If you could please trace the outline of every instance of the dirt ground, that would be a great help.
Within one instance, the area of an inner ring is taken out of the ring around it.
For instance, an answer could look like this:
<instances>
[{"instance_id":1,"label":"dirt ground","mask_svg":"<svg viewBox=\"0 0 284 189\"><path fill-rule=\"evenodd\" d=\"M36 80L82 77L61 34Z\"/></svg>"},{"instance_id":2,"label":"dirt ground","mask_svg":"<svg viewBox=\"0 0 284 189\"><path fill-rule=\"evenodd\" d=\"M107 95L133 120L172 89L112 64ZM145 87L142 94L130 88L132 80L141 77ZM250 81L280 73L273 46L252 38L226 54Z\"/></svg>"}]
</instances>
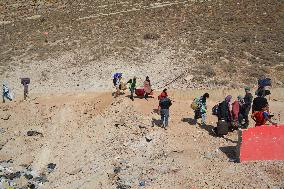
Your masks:
<instances>
[{"instance_id":1,"label":"dirt ground","mask_svg":"<svg viewBox=\"0 0 284 189\"><path fill-rule=\"evenodd\" d=\"M114 100L110 92L93 93L95 92L58 94L52 95L39 95L33 94L28 101L18 100L0 105L1 144L0 159L2 163L10 160L9 169L13 171L23 171L28 168L35 179L29 180L22 176L13 180L21 187L43 175L47 179L35 186L42 188L66 188L71 189L80 188L179 188L183 189L188 188L277 188L284 187L284 176L283 161L270 161L239 163L229 162L237 156L235 152L238 139L236 131L223 138L215 137L210 130L215 126L216 118L208 113L208 124L203 127L198 124L193 123L193 113L190 108L190 104L194 96L202 93L205 91L168 91L174 103L171 109L170 127L167 131L158 126L159 115L154 112L157 107L157 98L144 99L136 98L134 102L127 98L128 93ZM271 96L270 104L272 112L281 116L276 120L284 121L283 103L284 105L283 89L275 89L273 93L283 94ZM211 97L208 103L209 109L226 94L236 95L242 91L219 90L209 91ZM48 172L47 165L52 162L57 165L52 172ZM27 131L36 131L42 134L34 136L28 136ZM143 181L145 186L138 186Z\"/></svg>"},{"instance_id":2,"label":"dirt ground","mask_svg":"<svg viewBox=\"0 0 284 189\"><path fill-rule=\"evenodd\" d=\"M244 92L240 89L247 85L252 87L254 92L258 77L265 75L272 78L273 88L269 101L276 121L283 122L284 92L284 65L283 52L284 46L283 1L277 0L221 1L193 0L182 1L148 0L109 1L77 0L70 1L64 0L0 0L0 81L7 81L14 97L14 101L0 104L0 169L1 189L13 184L15 188L72 189L92 189L167 188L171 189L208 188L284 188L284 176L283 161L274 161L239 163L230 162L236 157L237 132L231 133L224 138L215 137L210 130L216 125L216 118L208 114L208 124L204 127L193 123L193 113L190 108L191 101L206 91L210 91L209 110L229 93L235 97ZM137 99L133 102L126 97L128 93L116 99L112 95L113 90L112 75L116 72L123 72L124 82L136 75L138 88L142 87L144 79L148 74L155 90L155 98L147 100ZM174 102L171 112L170 127L167 131L157 126L159 116L156 112L158 91L169 88L169 93ZM29 86L30 96L26 102L22 100L23 88L19 80L24 77L32 78Z\"/></svg>"}]
</instances>

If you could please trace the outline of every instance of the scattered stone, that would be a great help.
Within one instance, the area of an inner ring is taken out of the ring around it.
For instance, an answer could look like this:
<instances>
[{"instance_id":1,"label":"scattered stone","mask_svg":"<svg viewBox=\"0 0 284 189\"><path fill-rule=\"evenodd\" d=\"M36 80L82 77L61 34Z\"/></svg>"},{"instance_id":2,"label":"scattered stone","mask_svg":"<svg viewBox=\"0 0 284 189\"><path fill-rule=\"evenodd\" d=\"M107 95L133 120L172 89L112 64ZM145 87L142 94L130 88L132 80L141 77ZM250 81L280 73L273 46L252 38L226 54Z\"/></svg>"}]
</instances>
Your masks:
<instances>
[{"instance_id":1,"label":"scattered stone","mask_svg":"<svg viewBox=\"0 0 284 189\"><path fill-rule=\"evenodd\" d=\"M121 167L115 167L114 170L115 175L116 174L120 173L121 169Z\"/></svg>"},{"instance_id":2,"label":"scattered stone","mask_svg":"<svg viewBox=\"0 0 284 189\"><path fill-rule=\"evenodd\" d=\"M160 35L153 33L148 33L144 35L144 39L147 40L156 40L160 38Z\"/></svg>"},{"instance_id":3,"label":"scattered stone","mask_svg":"<svg viewBox=\"0 0 284 189\"><path fill-rule=\"evenodd\" d=\"M6 132L4 128L0 128L0 134L2 134Z\"/></svg>"},{"instance_id":4,"label":"scattered stone","mask_svg":"<svg viewBox=\"0 0 284 189\"><path fill-rule=\"evenodd\" d=\"M139 186L141 187L145 186L145 181L143 180L139 182Z\"/></svg>"},{"instance_id":5,"label":"scattered stone","mask_svg":"<svg viewBox=\"0 0 284 189\"><path fill-rule=\"evenodd\" d=\"M146 136L146 138L145 136L146 142L151 142L153 139L149 137Z\"/></svg>"},{"instance_id":6,"label":"scattered stone","mask_svg":"<svg viewBox=\"0 0 284 189\"><path fill-rule=\"evenodd\" d=\"M49 173L53 172L56 166L57 165L53 163L49 163L48 166L48 171Z\"/></svg>"},{"instance_id":7,"label":"scattered stone","mask_svg":"<svg viewBox=\"0 0 284 189\"><path fill-rule=\"evenodd\" d=\"M29 184L27 187L30 189L35 189L36 188L35 184Z\"/></svg>"},{"instance_id":8,"label":"scattered stone","mask_svg":"<svg viewBox=\"0 0 284 189\"><path fill-rule=\"evenodd\" d=\"M82 171L82 168L78 168L70 172L67 172L67 174L71 175L75 175Z\"/></svg>"},{"instance_id":9,"label":"scattered stone","mask_svg":"<svg viewBox=\"0 0 284 189\"><path fill-rule=\"evenodd\" d=\"M46 175L41 175L43 176L39 176L35 178L35 181L38 183L43 183L48 182Z\"/></svg>"},{"instance_id":10,"label":"scattered stone","mask_svg":"<svg viewBox=\"0 0 284 189\"><path fill-rule=\"evenodd\" d=\"M123 184L119 182L117 182L117 187L115 188L120 189L130 189L131 187L131 186L124 184Z\"/></svg>"},{"instance_id":11,"label":"scattered stone","mask_svg":"<svg viewBox=\"0 0 284 189\"><path fill-rule=\"evenodd\" d=\"M18 171L17 172L6 175L6 178L10 180L12 180L16 178L20 178L21 177L21 173L22 172Z\"/></svg>"},{"instance_id":12,"label":"scattered stone","mask_svg":"<svg viewBox=\"0 0 284 189\"><path fill-rule=\"evenodd\" d=\"M146 126L139 125L140 130L141 129L146 128Z\"/></svg>"},{"instance_id":13,"label":"scattered stone","mask_svg":"<svg viewBox=\"0 0 284 189\"><path fill-rule=\"evenodd\" d=\"M33 175L30 174L26 174L24 175L27 180L29 180L33 179Z\"/></svg>"},{"instance_id":14,"label":"scattered stone","mask_svg":"<svg viewBox=\"0 0 284 189\"><path fill-rule=\"evenodd\" d=\"M5 115L0 119L5 120L9 120L11 116L10 114L7 114Z\"/></svg>"},{"instance_id":15,"label":"scattered stone","mask_svg":"<svg viewBox=\"0 0 284 189\"><path fill-rule=\"evenodd\" d=\"M27 134L27 136L36 136L41 135L39 136L43 137L43 134L39 132L35 131L28 131Z\"/></svg>"}]
</instances>

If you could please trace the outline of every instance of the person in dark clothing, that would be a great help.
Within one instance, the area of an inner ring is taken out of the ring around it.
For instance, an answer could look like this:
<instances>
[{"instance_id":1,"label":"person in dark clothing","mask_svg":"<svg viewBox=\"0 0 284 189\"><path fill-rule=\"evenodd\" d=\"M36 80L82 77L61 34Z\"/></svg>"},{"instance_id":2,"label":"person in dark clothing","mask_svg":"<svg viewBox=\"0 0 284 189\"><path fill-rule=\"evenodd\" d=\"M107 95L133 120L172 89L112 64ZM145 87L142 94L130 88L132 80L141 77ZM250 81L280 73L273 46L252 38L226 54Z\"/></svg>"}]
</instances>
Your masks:
<instances>
[{"instance_id":1,"label":"person in dark clothing","mask_svg":"<svg viewBox=\"0 0 284 189\"><path fill-rule=\"evenodd\" d=\"M168 126L169 112L169 108L172 104L171 100L166 96L167 97L165 97L161 99L160 100L159 104L160 108L161 122L162 120L162 126L166 131Z\"/></svg>"},{"instance_id":2,"label":"person in dark clothing","mask_svg":"<svg viewBox=\"0 0 284 189\"><path fill-rule=\"evenodd\" d=\"M253 101L252 109L252 113L254 113L256 111L263 111L261 110L265 107L269 107L268 104L268 102L266 98L264 97L271 94L269 90L262 89L258 89L257 94L256 92L257 96Z\"/></svg>"},{"instance_id":3,"label":"person in dark clothing","mask_svg":"<svg viewBox=\"0 0 284 189\"><path fill-rule=\"evenodd\" d=\"M130 97L131 100L134 101L134 94L136 87L136 77L134 77L134 78L129 80L127 83L128 85L129 83L129 89L131 94Z\"/></svg>"},{"instance_id":4,"label":"person in dark clothing","mask_svg":"<svg viewBox=\"0 0 284 189\"><path fill-rule=\"evenodd\" d=\"M228 128L232 128L231 127L232 118L230 105L232 98L232 97L233 96L230 95L226 96L225 100L221 102L218 106L218 122L222 120L227 123L228 124L226 124ZM219 135L217 127L216 127L212 129L212 132L217 135Z\"/></svg>"},{"instance_id":5,"label":"person in dark clothing","mask_svg":"<svg viewBox=\"0 0 284 189\"><path fill-rule=\"evenodd\" d=\"M241 107L240 110L239 119L239 123L241 123L240 126L242 128L246 128L244 129L248 128L249 124L249 112L250 112L253 100L253 97L250 91L250 87L245 87L245 94L246 92L244 99L243 98L244 103ZM244 123L243 125L243 121L244 119Z\"/></svg>"}]
</instances>

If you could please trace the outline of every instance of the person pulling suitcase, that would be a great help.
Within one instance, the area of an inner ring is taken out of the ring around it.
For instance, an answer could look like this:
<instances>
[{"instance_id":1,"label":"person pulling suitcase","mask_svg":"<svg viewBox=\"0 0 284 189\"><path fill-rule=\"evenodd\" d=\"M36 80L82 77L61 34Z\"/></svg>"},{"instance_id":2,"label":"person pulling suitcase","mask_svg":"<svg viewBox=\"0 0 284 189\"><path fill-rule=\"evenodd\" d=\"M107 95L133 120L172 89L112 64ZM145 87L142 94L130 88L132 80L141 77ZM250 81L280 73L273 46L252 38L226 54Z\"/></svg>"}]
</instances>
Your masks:
<instances>
[{"instance_id":1,"label":"person pulling suitcase","mask_svg":"<svg viewBox=\"0 0 284 189\"><path fill-rule=\"evenodd\" d=\"M232 96L230 95L228 95L223 102L221 102L218 106L218 118L217 127L213 128L212 131L215 134L219 136L227 135L229 130L229 127L231 127L231 123L232 119L230 104L232 99Z\"/></svg>"}]
</instances>

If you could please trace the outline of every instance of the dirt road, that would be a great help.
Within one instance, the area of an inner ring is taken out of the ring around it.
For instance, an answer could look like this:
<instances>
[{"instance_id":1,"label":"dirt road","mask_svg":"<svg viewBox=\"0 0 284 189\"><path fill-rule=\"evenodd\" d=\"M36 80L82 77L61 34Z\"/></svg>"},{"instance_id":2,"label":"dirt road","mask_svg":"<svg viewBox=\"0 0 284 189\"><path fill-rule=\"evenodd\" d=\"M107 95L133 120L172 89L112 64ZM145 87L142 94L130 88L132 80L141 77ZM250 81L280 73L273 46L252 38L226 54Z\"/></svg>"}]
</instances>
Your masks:
<instances>
[{"instance_id":1,"label":"dirt road","mask_svg":"<svg viewBox=\"0 0 284 189\"><path fill-rule=\"evenodd\" d=\"M114 99L110 92L102 93L69 93L60 95L32 96L27 102L19 101L0 105L1 144L0 159L3 163L10 159L14 162L9 164L10 169L14 171L22 171L30 169L35 178L29 180L22 176L13 180L16 184L25 186L30 182L43 175L46 180L42 183L34 182L43 188L66 188L71 189L80 188L141 188L139 184L146 188L235 188L276 188L283 185L284 179L283 162L263 162L237 163L229 162L230 159L235 158L235 150L237 143L237 133L233 132L224 138L215 137L211 131L215 124L216 118L210 115L208 117L208 125L204 127L194 124L192 119L193 113L189 107L193 96L201 93L204 91L169 91L174 103L171 111L170 128L166 131L155 124L160 117L154 112L157 105L157 98L147 100L136 98L134 102L124 96ZM270 101L272 111L281 113L281 120L284 120L282 109L284 102L284 98L280 96L275 99ZM223 94L232 92L211 91L211 99L208 103L210 109ZM27 132L32 130L43 134L34 136L27 136ZM48 163L56 164L55 169L50 173L47 168Z\"/></svg>"}]
</instances>

